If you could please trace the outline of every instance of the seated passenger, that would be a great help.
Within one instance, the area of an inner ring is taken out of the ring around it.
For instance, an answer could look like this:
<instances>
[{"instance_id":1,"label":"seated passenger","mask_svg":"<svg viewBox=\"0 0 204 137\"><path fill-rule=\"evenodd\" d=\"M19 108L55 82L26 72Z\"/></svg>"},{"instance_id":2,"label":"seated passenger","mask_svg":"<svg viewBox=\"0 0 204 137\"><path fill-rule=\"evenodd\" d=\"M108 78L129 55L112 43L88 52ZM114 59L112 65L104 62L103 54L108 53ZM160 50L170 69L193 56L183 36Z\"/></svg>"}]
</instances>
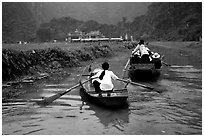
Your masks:
<instances>
[{"instance_id":1,"label":"seated passenger","mask_svg":"<svg viewBox=\"0 0 204 137\"><path fill-rule=\"evenodd\" d=\"M95 91L99 93L99 96L101 96L101 91L106 91L113 90L114 86L112 82L112 79L117 80L118 78L112 71L108 70L109 68L109 64L106 62L105 61L102 65L103 70L101 70L95 75L90 78L94 78L93 82L92 80L93 84L93 85L95 89Z\"/></svg>"},{"instance_id":2,"label":"seated passenger","mask_svg":"<svg viewBox=\"0 0 204 137\"><path fill-rule=\"evenodd\" d=\"M160 69L162 65L161 58L160 60L160 55L157 53L153 53L152 57L152 61L155 65L156 70L157 69Z\"/></svg>"},{"instance_id":3,"label":"seated passenger","mask_svg":"<svg viewBox=\"0 0 204 137\"><path fill-rule=\"evenodd\" d=\"M141 62L145 63L150 62L149 54L150 50L146 47L145 48L144 42L145 41L141 40L140 41L135 49L133 50L132 55L134 55L139 51L141 59Z\"/></svg>"}]
</instances>

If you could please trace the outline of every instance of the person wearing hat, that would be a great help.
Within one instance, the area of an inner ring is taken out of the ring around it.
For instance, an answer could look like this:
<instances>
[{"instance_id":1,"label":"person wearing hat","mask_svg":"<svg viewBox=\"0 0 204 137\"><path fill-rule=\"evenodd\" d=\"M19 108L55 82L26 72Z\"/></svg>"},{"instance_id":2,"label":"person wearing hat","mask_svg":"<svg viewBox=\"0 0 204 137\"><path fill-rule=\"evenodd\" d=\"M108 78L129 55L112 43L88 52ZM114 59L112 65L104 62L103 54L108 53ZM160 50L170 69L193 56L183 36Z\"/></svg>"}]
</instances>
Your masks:
<instances>
[{"instance_id":1,"label":"person wearing hat","mask_svg":"<svg viewBox=\"0 0 204 137\"><path fill-rule=\"evenodd\" d=\"M133 57L135 55L137 55L135 54L139 51L141 59L141 62L146 63L146 62L150 62L149 54L150 50L144 45L144 40L140 40L137 46L132 52Z\"/></svg>"},{"instance_id":2,"label":"person wearing hat","mask_svg":"<svg viewBox=\"0 0 204 137\"><path fill-rule=\"evenodd\" d=\"M102 69L104 70L99 70L96 75L92 76L91 78L95 79L92 82L95 89L95 91L99 93L99 96L101 96L101 91L106 91L113 90L114 86L112 82L112 79L117 80L118 78L112 71L108 70L109 68L109 64L106 62L105 61L102 65Z\"/></svg>"},{"instance_id":3,"label":"person wearing hat","mask_svg":"<svg viewBox=\"0 0 204 137\"><path fill-rule=\"evenodd\" d=\"M154 62L155 66L156 69L160 69L162 65L160 58L160 55L157 53L153 53L152 58L152 62Z\"/></svg>"},{"instance_id":4,"label":"person wearing hat","mask_svg":"<svg viewBox=\"0 0 204 137\"><path fill-rule=\"evenodd\" d=\"M156 58L154 59L160 58L160 55L158 53L154 53L152 56L152 58Z\"/></svg>"}]
</instances>

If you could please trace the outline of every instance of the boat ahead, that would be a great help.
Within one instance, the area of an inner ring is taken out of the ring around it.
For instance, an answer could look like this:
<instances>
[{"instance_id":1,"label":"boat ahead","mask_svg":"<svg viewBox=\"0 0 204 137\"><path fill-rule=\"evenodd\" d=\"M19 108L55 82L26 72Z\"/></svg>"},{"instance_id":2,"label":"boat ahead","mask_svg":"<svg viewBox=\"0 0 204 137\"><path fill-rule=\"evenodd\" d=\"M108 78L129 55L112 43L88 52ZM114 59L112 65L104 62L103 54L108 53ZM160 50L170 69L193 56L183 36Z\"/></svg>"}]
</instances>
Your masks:
<instances>
[{"instance_id":1,"label":"boat ahead","mask_svg":"<svg viewBox=\"0 0 204 137\"><path fill-rule=\"evenodd\" d=\"M116 108L128 106L127 100L128 98L128 92L126 87L122 89L116 89L112 91L107 91L103 92L102 90L102 96L98 96L100 95L94 91L96 90L90 90L91 87L93 89L90 84L89 82L88 84L84 85L81 84L80 92L80 96L81 96L83 101L88 101L88 102L103 106L107 107Z\"/></svg>"},{"instance_id":2,"label":"boat ahead","mask_svg":"<svg viewBox=\"0 0 204 137\"><path fill-rule=\"evenodd\" d=\"M135 80L150 80L158 78L159 74L160 76L161 66L161 61L158 57L158 59L153 59L152 61L144 63L145 62L139 62L135 61L133 57L131 57L130 60L130 64L128 70L128 75L130 78L130 79L134 81Z\"/></svg>"}]
</instances>

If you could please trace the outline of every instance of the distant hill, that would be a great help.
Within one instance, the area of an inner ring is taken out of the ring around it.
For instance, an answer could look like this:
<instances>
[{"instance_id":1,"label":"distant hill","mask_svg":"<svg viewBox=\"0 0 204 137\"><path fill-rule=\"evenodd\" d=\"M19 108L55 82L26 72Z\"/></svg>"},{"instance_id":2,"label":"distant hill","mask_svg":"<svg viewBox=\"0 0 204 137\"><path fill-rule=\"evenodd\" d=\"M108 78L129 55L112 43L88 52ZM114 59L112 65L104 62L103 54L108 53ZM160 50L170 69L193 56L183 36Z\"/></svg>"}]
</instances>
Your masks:
<instances>
[{"instance_id":1,"label":"distant hill","mask_svg":"<svg viewBox=\"0 0 204 137\"><path fill-rule=\"evenodd\" d=\"M105 35L109 37L118 37L122 35L124 36L126 33L133 36L136 39L144 39L151 40L149 39L158 40L172 40L170 41L179 40L186 41L199 40L200 37L202 37L202 3L190 2L192 3L186 2L183 3L179 2L167 2L163 3L152 3L148 8L147 14L135 17L134 21L125 21L128 19L124 17L122 21L120 21L115 25L109 25L99 24L98 22L94 21L79 22L78 20L71 18L68 20L65 18L56 19L55 23L51 21L48 26L49 27L55 30L55 36L59 30L59 24L62 28L61 31L72 31L78 29L87 32L93 30L99 30ZM54 24L58 23L58 25Z\"/></svg>"},{"instance_id":2,"label":"distant hill","mask_svg":"<svg viewBox=\"0 0 204 137\"><path fill-rule=\"evenodd\" d=\"M2 5L2 30L3 42L8 42L8 43L20 41L27 41L32 39L35 38L36 28L36 21L29 7L29 3L13 2L6 3L8 2L3 2Z\"/></svg>"},{"instance_id":3,"label":"distant hill","mask_svg":"<svg viewBox=\"0 0 204 137\"><path fill-rule=\"evenodd\" d=\"M148 11L146 15L144 16L136 17L132 23L130 24L131 28L134 32L134 35L136 35L139 37L143 36L146 37L159 40L159 39L164 40L198 40L200 36L201 38L202 36L202 3L200 2L167 2L163 3L153 3L148 7Z\"/></svg>"},{"instance_id":4,"label":"distant hill","mask_svg":"<svg viewBox=\"0 0 204 137\"><path fill-rule=\"evenodd\" d=\"M122 17L127 17L128 20L131 21L137 16L139 16L145 14L147 10L148 5L152 4L151 3L145 2L46 2L42 3L42 2L38 3L32 2L32 8L37 18L38 16L38 22L42 23L49 22L52 18L56 18L69 17L74 18L78 20L85 21L92 20L96 21L101 24L114 24L114 25L122 19Z\"/></svg>"},{"instance_id":5,"label":"distant hill","mask_svg":"<svg viewBox=\"0 0 204 137\"><path fill-rule=\"evenodd\" d=\"M7 3L3 2L2 11L2 29L3 41L12 42L12 41L27 40L31 41L37 39L42 41L45 40L59 39L63 40L68 33L73 31L76 29L87 32L94 30L98 30L102 32L105 36L116 37L127 34L132 35L135 39L160 40L182 40L186 41L193 40L198 40L202 35L202 2L167 2L159 3L157 2L149 4L146 14L138 16L138 14L130 10L126 6L120 7L121 3L119 3L118 7L114 9L110 9L111 5L107 5L104 3L99 4L99 8L101 12L104 7L104 10L112 10L107 13L113 13L109 15L113 17L112 20L116 20L113 16L120 15L122 11L125 14L130 12L135 17L132 21L128 20L128 16L122 16L121 20L114 24L107 24L101 23L91 18L87 20L79 19L68 16L63 17L59 18L52 18L49 22L42 23L49 18L47 13L50 13L49 17L54 14L60 14L68 10L70 14L74 13L86 16L88 18L85 13L89 10L93 11L93 17L94 19L96 14L101 16L97 17L104 21L105 21L104 17L106 12L99 14L99 12L95 13L97 11L95 4L91 4L91 9L86 8L81 11L85 12L78 12L71 8L67 10L67 5L65 5L63 10L63 2L58 8L58 4L54 5L51 3L47 7L41 3ZM62 11L56 12L60 6ZM81 7L82 8L86 7L86 5L82 4Z\"/></svg>"}]
</instances>

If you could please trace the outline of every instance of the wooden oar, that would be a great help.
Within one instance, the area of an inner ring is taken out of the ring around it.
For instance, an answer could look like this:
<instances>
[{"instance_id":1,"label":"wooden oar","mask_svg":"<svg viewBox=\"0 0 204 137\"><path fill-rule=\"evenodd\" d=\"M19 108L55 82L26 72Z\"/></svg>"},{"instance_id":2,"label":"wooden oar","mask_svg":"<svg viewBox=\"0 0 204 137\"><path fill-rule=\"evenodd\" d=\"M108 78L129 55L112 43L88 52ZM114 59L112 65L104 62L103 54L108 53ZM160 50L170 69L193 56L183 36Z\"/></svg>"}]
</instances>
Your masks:
<instances>
[{"instance_id":1,"label":"wooden oar","mask_svg":"<svg viewBox=\"0 0 204 137\"><path fill-rule=\"evenodd\" d=\"M130 83L134 85L141 86L141 87L149 89L154 90L154 88L149 86L144 85L139 83L133 82L128 80L122 79L121 80L120 78L116 80L122 81L128 83Z\"/></svg>"},{"instance_id":2,"label":"wooden oar","mask_svg":"<svg viewBox=\"0 0 204 137\"><path fill-rule=\"evenodd\" d=\"M81 74L79 78L79 82L81 82L81 79L85 71L88 66L85 66L85 67Z\"/></svg>"},{"instance_id":3,"label":"wooden oar","mask_svg":"<svg viewBox=\"0 0 204 137\"><path fill-rule=\"evenodd\" d=\"M52 96L46 98L36 103L39 105L48 105L54 101L55 100L59 98L65 94L66 94L71 91L71 90L80 86L80 84L77 84L68 89L64 92L56 94ZM81 83L83 84L91 80L89 79L87 80L86 80L83 82Z\"/></svg>"},{"instance_id":4,"label":"wooden oar","mask_svg":"<svg viewBox=\"0 0 204 137\"><path fill-rule=\"evenodd\" d=\"M164 57L164 55L162 55L161 60L162 63L167 66L171 66L171 65L167 63L162 60Z\"/></svg>"},{"instance_id":5,"label":"wooden oar","mask_svg":"<svg viewBox=\"0 0 204 137\"><path fill-rule=\"evenodd\" d=\"M92 69L91 67L93 66L89 65L88 72L90 73Z\"/></svg>"},{"instance_id":6,"label":"wooden oar","mask_svg":"<svg viewBox=\"0 0 204 137\"><path fill-rule=\"evenodd\" d=\"M39 105L47 105L51 103L55 100L59 98L65 94L66 94L71 91L71 90L80 86L80 85L85 83L89 81L91 79L89 79L85 81L80 84L78 84L68 89L64 92L60 93L54 95L44 99L36 103ZM85 71L87 67L88 66L86 66L81 74L79 78L79 82L81 82L81 79L82 75Z\"/></svg>"},{"instance_id":7,"label":"wooden oar","mask_svg":"<svg viewBox=\"0 0 204 137\"><path fill-rule=\"evenodd\" d=\"M162 62L163 64L167 66L171 66L171 65L163 61Z\"/></svg>"},{"instance_id":8,"label":"wooden oar","mask_svg":"<svg viewBox=\"0 0 204 137\"><path fill-rule=\"evenodd\" d=\"M130 60L129 58L123 70L123 73L122 78L124 78L126 71L127 66L129 65Z\"/></svg>"}]
</instances>

